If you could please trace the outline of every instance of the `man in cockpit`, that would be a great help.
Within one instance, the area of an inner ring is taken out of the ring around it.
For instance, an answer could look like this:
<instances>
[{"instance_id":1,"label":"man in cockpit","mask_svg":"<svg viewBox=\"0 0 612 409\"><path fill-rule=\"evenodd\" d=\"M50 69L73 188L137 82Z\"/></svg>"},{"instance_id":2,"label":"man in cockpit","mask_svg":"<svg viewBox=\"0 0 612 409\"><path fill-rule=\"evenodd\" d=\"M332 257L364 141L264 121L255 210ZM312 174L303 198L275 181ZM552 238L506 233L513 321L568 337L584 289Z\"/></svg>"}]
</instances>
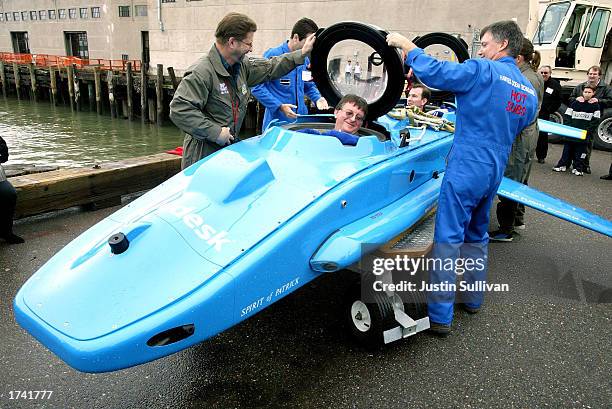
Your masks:
<instances>
[{"instance_id":1,"label":"man in cockpit","mask_svg":"<svg viewBox=\"0 0 612 409\"><path fill-rule=\"evenodd\" d=\"M364 121L368 110L368 105L366 99L354 94L346 94L339 102L336 106L334 114L335 118L334 130L322 131L310 128L300 130L300 132L315 134L329 135L337 138L341 141L343 145L349 145L356 146L358 139L357 133Z\"/></svg>"}]
</instances>

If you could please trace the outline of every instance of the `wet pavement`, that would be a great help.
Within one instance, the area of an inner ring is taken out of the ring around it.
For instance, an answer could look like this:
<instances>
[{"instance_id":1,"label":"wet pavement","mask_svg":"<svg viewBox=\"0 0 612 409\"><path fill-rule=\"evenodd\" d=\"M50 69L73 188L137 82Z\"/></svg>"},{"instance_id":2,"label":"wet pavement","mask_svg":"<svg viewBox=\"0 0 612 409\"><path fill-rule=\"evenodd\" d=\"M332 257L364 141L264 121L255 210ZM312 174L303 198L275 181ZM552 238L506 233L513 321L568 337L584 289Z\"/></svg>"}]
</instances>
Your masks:
<instances>
[{"instance_id":1,"label":"wet pavement","mask_svg":"<svg viewBox=\"0 0 612 409\"><path fill-rule=\"evenodd\" d=\"M0 271L2 275L0 333L0 408L86 408L313 407L384 408L399 407L540 407L603 408L612 406L612 307L607 289L612 288L612 239L529 209L526 228L517 242L490 245L490 281L509 284L510 292L489 295L485 309L475 316L458 310L452 334L446 340L422 333L378 351L368 351L352 343L344 323L343 292L350 278L345 274L330 274L304 287L254 317L208 341L158 361L108 374L84 374L71 369L15 324L11 301L20 286L51 256L80 233L117 208L91 212L72 211L19 221L15 230L28 241L23 245L9 246L0 242ZM612 182L598 179L610 166L611 153L595 151L592 165L593 175L582 177L552 173L551 168L560 155L560 146L552 144L547 165L534 164L532 185L612 220ZM49 399L28 400L14 391L53 391Z\"/></svg>"}]
</instances>

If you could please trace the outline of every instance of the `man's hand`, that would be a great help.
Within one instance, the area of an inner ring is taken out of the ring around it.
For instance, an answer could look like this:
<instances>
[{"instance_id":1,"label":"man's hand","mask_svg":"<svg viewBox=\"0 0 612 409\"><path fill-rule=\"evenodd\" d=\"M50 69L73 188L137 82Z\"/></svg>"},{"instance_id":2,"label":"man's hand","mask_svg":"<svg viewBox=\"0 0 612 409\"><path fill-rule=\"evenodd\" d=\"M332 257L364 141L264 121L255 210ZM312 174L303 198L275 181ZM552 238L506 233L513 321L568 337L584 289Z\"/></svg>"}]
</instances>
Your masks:
<instances>
[{"instance_id":1,"label":"man's hand","mask_svg":"<svg viewBox=\"0 0 612 409\"><path fill-rule=\"evenodd\" d=\"M311 34L306 40L302 48L302 55L307 56L309 56L313 48L314 44L316 38L314 34Z\"/></svg>"},{"instance_id":2,"label":"man's hand","mask_svg":"<svg viewBox=\"0 0 612 409\"><path fill-rule=\"evenodd\" d=\"M316 106L318 110L328 110L329 108L329 106L325 98L323 97L322 97L316 101Z\"/></svg>"},{"instance_id":3,"label":"man's hand","mask_svg":"<svg viewBox=\"0 0 612 409\"><path fill-rule=\"evenodd\" d=\"M284 104L280 105L279 110L287 117L291 119L293 119L297 118L297 114L293 111L293 109L297 109L297 105L287 104Z\"/></svg>"},{"instance_id":4,"label":"man's hand","mask_svg":"<svg viewBox=\"0 0 612 409\"><path fill-rule=\"evenodd\" d=\"M403 49L407 53L418 47L411 41L402 35L395 32L388 35L386 39L389 46Z\"/></svg>"},{"instance_id":5,"label":"man's hand","mask_svg":"<svg viewBox=\"0 0 612 409\"><path fill-rule=\"evenodd\" d=\"M587 102L591 104L596 103L598 103L598 99L594 97L589 100Z\"/></svg>"},{"instance_id":6,"label":"man's hand","mask_svg":"<svg viewBox=\"0 0 612 409\"><path fill-rule=\"evenodd\" d=\"M229 127L222 127L219 135L216 141L217 144L221 146L225 146L231 144L234 140L234 136L232 135Z\"/></svg>"},{"instance_id":7,"label":"man's hand","mask_svg":"<svg viewBox=\"0 0 612 409\"><path fill-rule=\"evenodd\" d=\"M576 98L576 102L577 101L582 103L585 102L584 98L581 96L580 96Z\"/></svg>"}]
</instances>

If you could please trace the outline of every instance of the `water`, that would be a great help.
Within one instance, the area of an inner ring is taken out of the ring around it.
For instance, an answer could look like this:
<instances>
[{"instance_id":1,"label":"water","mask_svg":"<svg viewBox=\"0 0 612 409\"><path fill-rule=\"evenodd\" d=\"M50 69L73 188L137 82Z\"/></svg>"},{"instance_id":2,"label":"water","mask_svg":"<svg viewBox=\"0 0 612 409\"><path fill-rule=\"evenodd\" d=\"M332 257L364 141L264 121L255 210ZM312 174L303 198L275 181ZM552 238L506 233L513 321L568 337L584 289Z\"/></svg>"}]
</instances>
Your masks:
<instances>
[{"instance_id":1,"label":"water","mask_svg":"<svg viewBox=\"0 0 612 409\"><path fill-rule=\"evenodd\" d=\"M66 106L54 106L46 101L35 103L31 101L0 97L0 136L8 143L10 157L7 164L22 165L53 165L63 167L77 167L90 166L97 162L112 161L158 153L181 146L183 139L179 130L171 124L161 127L154 124L143 124L139 121L130 121L123 119L114 119L106 115L99 116L94 112L73 112Z\"/></svg>"}]
</instances>

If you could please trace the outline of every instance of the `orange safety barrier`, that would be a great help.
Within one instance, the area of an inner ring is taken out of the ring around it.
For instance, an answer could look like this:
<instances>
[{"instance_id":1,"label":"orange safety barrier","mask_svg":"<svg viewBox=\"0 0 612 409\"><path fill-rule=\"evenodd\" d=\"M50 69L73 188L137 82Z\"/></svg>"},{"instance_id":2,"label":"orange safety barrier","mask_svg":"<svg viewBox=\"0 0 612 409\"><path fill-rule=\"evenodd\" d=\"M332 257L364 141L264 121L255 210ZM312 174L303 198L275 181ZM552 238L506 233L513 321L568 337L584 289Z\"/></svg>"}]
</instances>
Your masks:
<instances>
[{"instance_id":1,"label":"orange safety barrier","mask_svg":"<svg viewBox=\"0 0 612 409\"><path fill-rule=\"evenodd\" d=\"M137 72L141 70L141 60L119 60L97 59L83 59L78 57L68 56L59 56L43 54L24 54L0 52L0 60L9 63L28 64L33 63L37 66L46 67L59 67L64 68L73 65L78 68L91 67L98 67L102 70L109 70L126 71L128 62L132 63L132 70Z\"/></svg>"}]
</instances>

